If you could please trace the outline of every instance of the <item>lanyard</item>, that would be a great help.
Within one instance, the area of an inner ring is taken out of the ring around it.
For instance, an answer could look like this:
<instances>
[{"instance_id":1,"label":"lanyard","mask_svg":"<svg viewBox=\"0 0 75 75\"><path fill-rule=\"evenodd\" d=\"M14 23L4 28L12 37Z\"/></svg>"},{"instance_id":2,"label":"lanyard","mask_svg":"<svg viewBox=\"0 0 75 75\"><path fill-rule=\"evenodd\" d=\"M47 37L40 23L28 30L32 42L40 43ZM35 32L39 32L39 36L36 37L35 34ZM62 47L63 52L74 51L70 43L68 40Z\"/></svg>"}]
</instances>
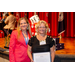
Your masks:
<instances>
[{"instance_id":1,"label":"lanyard","mask_svg":"<svg viewBox=\"0 0 75 75\"><path fill-rule=\"evenodd\" d=\"M27 35L27 40L25 37L23 33L22 33L25 40L26 46L28 43L28 32Z\"/></svg>"}]
</instances>

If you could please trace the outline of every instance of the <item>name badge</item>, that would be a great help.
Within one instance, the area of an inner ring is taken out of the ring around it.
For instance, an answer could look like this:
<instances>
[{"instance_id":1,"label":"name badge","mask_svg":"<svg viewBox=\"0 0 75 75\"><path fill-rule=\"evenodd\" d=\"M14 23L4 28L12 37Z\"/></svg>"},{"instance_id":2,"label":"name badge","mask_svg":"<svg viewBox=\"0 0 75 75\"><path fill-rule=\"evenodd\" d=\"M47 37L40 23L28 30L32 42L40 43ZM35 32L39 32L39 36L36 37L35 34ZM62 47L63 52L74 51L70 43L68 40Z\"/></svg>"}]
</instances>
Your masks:
<instances>
[{"instance_id":1,"label":"name badge","mask_svg":"<svg viewBox=\"0 0 75 75\"><path fill-rule=\"evenodd\" d=\"M44 41L40 41L40 45L42 45L46 44L46 43L45 39Z\"/></svg>"}]
</instances>

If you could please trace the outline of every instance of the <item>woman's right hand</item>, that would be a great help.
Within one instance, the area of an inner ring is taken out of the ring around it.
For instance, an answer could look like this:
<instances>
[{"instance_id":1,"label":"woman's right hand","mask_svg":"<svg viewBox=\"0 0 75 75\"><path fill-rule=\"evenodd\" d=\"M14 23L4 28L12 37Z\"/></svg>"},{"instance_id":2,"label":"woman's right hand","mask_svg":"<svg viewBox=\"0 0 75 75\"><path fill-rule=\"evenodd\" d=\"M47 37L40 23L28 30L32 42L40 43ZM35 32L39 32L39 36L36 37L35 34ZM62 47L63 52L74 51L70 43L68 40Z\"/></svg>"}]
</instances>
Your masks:
<instances>
[{"instance_id":1,"label":"woman's right hand","mask_svg":"<svg viewBox=\"0 0 75 75\"><path fill-rule=\"evenodd\" d=\"M32 58L31 62L34 62Z\"/></svg>"}]
</instances>

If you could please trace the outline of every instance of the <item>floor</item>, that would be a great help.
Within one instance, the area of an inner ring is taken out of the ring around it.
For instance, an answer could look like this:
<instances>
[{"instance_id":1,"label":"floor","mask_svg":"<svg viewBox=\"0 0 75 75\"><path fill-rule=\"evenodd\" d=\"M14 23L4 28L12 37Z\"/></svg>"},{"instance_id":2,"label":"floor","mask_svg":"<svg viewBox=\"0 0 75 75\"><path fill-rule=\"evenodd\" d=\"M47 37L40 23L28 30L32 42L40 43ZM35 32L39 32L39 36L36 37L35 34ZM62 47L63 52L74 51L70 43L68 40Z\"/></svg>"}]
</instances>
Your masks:
<instances>
[{"instance_id":1,"label":"floor","mask_svg":"<svg viewBox=\"0 0 75 75\"><path fill-rule=\"evenodd\" d=\"M75 38L61 38L59 41L60 43L64 43L64 48L66 49L58 50L54 53L56 54L66 54L75 55Z\"/></svg>"},{"instance_id":2,"label":"floor","mask_svg":"<svg viewBox=\"0 0 75 75\"><path fill-rule=\"evenodd\" d=\"M63 62L66 61L74 61L75 63L75 38L62 38L58 41L61 43L64 43L64 49L55 51L56 57L55 61ZM0 47L3 48L4 48L5 44L5 38L0 38ZM5 58L4 59L5 56L1 57L0 58L0 61L6 62L10 61L8 60ZM2 56L1 54L0 57L1 55Z\"/></svg>"},{"instance_id":3,"label":"floor","mask_svg":"<svg viewBox=\"0 0 75 75\"><path fill-rule=\"evenodd\" d=\"M0 62L9 62L9 61L8 58L9 60L8 56L0 53ZM0 47L6 49L4 48L5 44L5 38L0 38Z\"/></svg>"},{"instance_id":4,"label":"floor","mask_svg":"<svg viewBox=\"0 0 75 75\"><path fill-rule=\"evenodd\" d=\"M1 57L0 58L0 62L9 62L9 61Z\"/></svg>"},{"instance_id":5,"label":"floor","mask_svg":"<svg viewBox=\"0 0 75 75\"><path fill-rule=\"evenodd\" d=\"M0 47L3 48L4 48L5 44L5 38L0 38Z\"/></svg>"}]
</instances>

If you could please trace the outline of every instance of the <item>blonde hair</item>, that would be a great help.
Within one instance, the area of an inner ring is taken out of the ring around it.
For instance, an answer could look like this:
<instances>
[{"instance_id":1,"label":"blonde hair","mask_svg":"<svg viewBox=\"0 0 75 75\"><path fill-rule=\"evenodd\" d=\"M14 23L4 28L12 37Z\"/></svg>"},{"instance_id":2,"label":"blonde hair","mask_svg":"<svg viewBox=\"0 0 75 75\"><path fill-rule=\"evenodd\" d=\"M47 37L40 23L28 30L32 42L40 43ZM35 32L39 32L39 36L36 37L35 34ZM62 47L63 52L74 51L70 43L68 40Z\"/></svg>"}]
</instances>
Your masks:
<instances>
[{"instance_id":1,"label":"blonde hair","mask_svg":"<svg viewBox=\"0 0 75 75\"><path fill-rule=\"evenodd\" d=\"M46 21L42 20L41 20L37 23L36 28L36 33L38 33L38 30L37 30L41 23L44 23L46 28L46 35L49 28L48 23Z\"/></svg>"},{"instance_id":2,"label":"blonde hair","mask_svg":"<svg viewBox=\"0 0 75 75\"><path fill-rule=\"evenodd\" d=\"M19 19L18 22L17 26L18 36L19 39L20 35L20 29L21 31L20 26L20 21L24 19L27 23L28 25L28 30L31 36L32 36L31 33L31 31L28 19L25 17L23 17Z\"/></svg>"}]
</instances>

